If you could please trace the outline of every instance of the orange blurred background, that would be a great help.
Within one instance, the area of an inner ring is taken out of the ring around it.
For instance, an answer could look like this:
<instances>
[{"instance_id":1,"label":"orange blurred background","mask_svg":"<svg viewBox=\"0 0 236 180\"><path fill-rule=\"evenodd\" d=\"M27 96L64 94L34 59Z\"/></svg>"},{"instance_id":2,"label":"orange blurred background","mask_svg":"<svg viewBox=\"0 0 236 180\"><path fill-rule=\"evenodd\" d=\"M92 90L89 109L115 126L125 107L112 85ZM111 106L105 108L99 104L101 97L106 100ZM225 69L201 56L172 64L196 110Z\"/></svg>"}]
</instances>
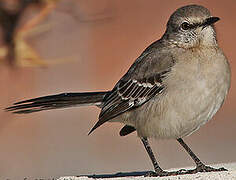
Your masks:
<instances>
[{"instance_id":1,"label":"orange blurred background","mask_svg":"<svg viewBox=\"0 0 236 180\"><path fill-rule=\"evenodd\" d=\"M172 12L183 5L192 4L199 4L209 8L213 15L222 18L216 25L219 43L229 60L232 70L232 83L230 92L223 107L212 120L195 133L185 139L188 144L201 159L208 164L231 162L236 162L236 120L236 97L235 70L236 66L235 35L236 0L218 0L213 1L207 0L187 0L183 1L175 0L170 1L154 0L128 0L124 1L114 0L61 0L54 11L43 22L51 27L45 32L31 36L28 41L40 54L42 58L48 60L60 58L66 58L70 59L67 63L51 65L47 68L10 68L5 65L0 66L1 110L14 102L40 96L65 92L71 92L105 90L111 89L134 61L149 44L161 37L165 30L166 23ZM43 178L50 178L68 175L95 174L135 171L152 170L152 165L143 147L135 133L126 137L119 137L119 131L122 125L114 123L108 123L97 129L91 136L86 135L97 120L99 109L95 107L84 107L50 111L25 115L16 115L0 110L0 179L4 179ZM175 140L159 141L151 140L152 147L160 163L163 168L179 168L194 165L187 154ZM29 11L25 15L25 20L34 13Z\"/></svg>"}]
</instances>

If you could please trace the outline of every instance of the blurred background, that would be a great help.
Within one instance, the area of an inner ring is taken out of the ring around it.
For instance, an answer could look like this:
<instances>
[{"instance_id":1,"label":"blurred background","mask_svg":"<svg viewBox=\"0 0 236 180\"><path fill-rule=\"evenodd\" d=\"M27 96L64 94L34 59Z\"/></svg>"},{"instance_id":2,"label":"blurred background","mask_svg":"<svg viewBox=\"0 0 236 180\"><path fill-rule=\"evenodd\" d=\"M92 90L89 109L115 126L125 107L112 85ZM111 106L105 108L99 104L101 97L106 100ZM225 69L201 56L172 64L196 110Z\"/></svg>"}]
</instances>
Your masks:
<instances>
[{"instance_id":1,"label":"blurred background","mask_svg":"<svg viewBox=\"0 0 236 180\"><path fill-rule=\"evenodd\" d=\"M99 109L95 107L87 107L48 111L26 115L15 115L1 110L17 101L30 98L64 92L94 91L110 90L133 62L148 45L161 37L165 30L165 26L171 13L181 6L189 4L199 4L209 8L213 15L222 18L216 25L219 43L228 58L232 68L232 83L230 92L223 106L213 119L199 130L185 139L189 145L202 161L208 164L231 162L236 162L236 130L235 112L236 102L236 71L235 34L236 0L223 1L219 0L212 1L208 0L187 0L183 1L175 0L170 1L154 0L128 0L124 1L114 0L61 0L55 1L46 0L41 4L30 4L23 12L17 23L15 35L22 34L19 39L14 39L16 52L12 60L7 56L0 58L0 87L1 93L0 102L0 179L14 179L19 180L25 177L29 179L42 178L50 178L69 175L96 174L152 170L152 165L136 133L125 137L119 137L119 131L123 125L116 123L107 123L88 136L87 133L97 120ZM176 141L172 140L157 141L152 139L151 144L158 160L164 169L173 168L180 168L194 165L192 161ZM3 8L10 12L21 2L16 0L0 0L4 4ZM0 26L0 44L3 48L7 45L3 38L4 34L4 26ZM32 51L28 58L24 56ZM0 52L6 53L5 49Z\"/></svg>"}]
</instances>

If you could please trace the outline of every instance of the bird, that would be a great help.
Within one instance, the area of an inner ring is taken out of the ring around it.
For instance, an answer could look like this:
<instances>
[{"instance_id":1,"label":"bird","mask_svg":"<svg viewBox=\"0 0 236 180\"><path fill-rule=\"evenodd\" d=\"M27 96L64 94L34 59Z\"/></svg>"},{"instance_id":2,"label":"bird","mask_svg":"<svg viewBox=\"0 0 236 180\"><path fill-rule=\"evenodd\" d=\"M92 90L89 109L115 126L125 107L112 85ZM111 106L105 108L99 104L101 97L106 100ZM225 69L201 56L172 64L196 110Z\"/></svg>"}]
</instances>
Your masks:
<instances>
[{"instance_id":1,"label":"bird","mask_svg":"<svg viewBox=\"0 0 236 180\"><path fill-rule=\"evenodd\" d=\"M170 17L166 26L166 30L161 38L148 46L134 62L128 70L110 91L69 93L64 93L40 97L22 101L15 103L5 110L19 114L24 114L47 110L72 107L75 106L98 106L101 110L97 123L92 128L89 133L90 134L96 129L107 122L119 122L125 124L120 131L120 136L125 136L136 131L138 136L141 140L149 156L155 170L148 174L151 176L165 176L183 174L190 174L200 172L227 171L223 167L218 169L204 164L183 140L183 138L190 135L211 119L221 107L226 97L230 87L231 72L229 63L226 57L217 42L215 26L214 25L220 18L211 15L210 10L200 5L192 4L178 8ZM149 143L149 138L160 139L176 139L196 163L196 168L187 170L169 171L163 170L156 159Z\"/></svg>"}]
</instances>

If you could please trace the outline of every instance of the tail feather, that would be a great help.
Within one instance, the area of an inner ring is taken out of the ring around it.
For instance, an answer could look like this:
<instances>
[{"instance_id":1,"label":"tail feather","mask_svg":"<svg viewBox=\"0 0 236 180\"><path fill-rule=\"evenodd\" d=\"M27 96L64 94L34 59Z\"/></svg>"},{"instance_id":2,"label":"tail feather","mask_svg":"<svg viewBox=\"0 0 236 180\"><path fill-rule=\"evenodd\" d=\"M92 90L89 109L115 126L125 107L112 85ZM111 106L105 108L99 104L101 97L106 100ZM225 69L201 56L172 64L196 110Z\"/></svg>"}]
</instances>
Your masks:
<instances>
[{"instance_id":1,"label":"tail feather","mask_svg":"<svg viewBox=\"0 0 236 180\"><path fill-rule=\"evenodd\" d=\"M45 96L37 98L22 101L14 103L14 105L9 107L4 110L9 111L10 111L14 113L23 114L36 112L46 110L57 109L62 108L73 107L71 106L93 105L100 106L103 100L103 99L108 92L109 91L105 92L95 92L75 93L64 93L55 95Z\"/></svg>"}]
</instances>

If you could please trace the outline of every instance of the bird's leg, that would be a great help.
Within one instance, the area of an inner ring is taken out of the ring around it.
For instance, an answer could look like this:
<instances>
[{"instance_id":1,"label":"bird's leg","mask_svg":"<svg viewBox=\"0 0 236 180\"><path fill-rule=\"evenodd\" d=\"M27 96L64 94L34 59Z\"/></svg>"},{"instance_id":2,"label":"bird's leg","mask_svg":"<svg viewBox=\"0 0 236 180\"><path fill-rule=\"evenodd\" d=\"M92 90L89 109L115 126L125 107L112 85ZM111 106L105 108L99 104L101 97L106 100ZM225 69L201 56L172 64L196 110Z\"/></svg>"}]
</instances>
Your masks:
<instances>
[{"instance_id":1,"label":"bird's leg","mask_svg":"<svg viewBox=\"0 0 236 180\"><path fill-rule=\"evenodd\" d=\"M204 165L201 161L193 152L183 140L184 139L181 138L177 139L177 140L187 152L191 157L194 161L196 165L196 168L195 169L186 171L186 174L191 174L199 172L206 172L221 171L227 171L227 169L223 168L216 169L209 166Z\"/></svg>"},{"instance_id":2,"label":"bird's leg","mask_svg":"<svg viewBox=\"0 0 236 180\"><path fill-rule=\"evenodd\" d=\"M162 169L159 165L157 161L151 148L147 138L141 137L141 140L151 160L154 167L155 173L153 172L152 174L152 172L147 175L148 176L167 176L168 174L168 172L162 170Z\"/></svg>"}]
</instances>

